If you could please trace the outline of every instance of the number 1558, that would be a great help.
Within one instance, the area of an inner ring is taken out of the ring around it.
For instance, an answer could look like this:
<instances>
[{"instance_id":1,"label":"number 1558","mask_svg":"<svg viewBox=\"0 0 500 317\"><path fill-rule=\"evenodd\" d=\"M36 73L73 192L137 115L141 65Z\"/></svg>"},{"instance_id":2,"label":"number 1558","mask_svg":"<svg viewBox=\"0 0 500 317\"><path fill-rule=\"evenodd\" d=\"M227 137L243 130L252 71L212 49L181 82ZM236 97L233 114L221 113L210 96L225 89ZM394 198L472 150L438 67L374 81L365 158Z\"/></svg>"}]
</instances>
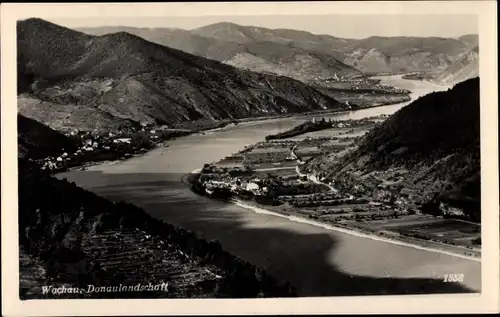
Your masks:
<instances>
[{"instance_id":1,"label":"number 1558","mask_svg":"<svg viewBox=\"0 0 500 317\"><path fill-rule=\"evenodd\" d=\"M464 278L464 274L462 273L456 273L452 274L445 274L444 278L444 282L463 282Z\"/></svg>"}]
</instances>

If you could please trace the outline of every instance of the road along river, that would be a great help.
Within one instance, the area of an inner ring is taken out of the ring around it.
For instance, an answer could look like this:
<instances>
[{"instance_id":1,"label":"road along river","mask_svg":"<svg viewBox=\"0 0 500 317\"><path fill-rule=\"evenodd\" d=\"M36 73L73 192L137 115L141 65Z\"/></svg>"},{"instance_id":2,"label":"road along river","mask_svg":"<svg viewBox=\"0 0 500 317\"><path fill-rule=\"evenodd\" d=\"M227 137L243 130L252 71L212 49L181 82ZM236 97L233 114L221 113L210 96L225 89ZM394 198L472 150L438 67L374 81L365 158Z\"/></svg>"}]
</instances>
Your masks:
<instances>
[{"instance_id":1,"label":"road along river","mask_svg":"<svg viewBox=\"0 0 500 317\"><path fill-rule=\"evenodd\" d=\"M287 280L297 287L300 296L342 295L467 292L480 292L480 262L456 256L374 239L349 232L338 231L265 213L258 213L242 207L196 195L181 180L185 174L240 150L246 145L262 141L266 135L281 132L303 122L308 117L294 117L244 123L214 132L187 136L169 142L169 147L158 148L141 156L114 164L94 166L85 171L74 171L58 174L58 178L66 178L84 188L115 201L123 200L138 205L154 216L165 221L194 231L208 240L217 239L225 250L249 262L262 267L277 278ZM449 88L421 81L402 80L400 76L380 76L383 83L411 90L414 98L430 92ZM383 114L391 114L408 103L343 113L330 116L340 119L355 119ZM464 278L462 283L444 283L445 274L463 273Z\"/></svg>"}]
</instances>

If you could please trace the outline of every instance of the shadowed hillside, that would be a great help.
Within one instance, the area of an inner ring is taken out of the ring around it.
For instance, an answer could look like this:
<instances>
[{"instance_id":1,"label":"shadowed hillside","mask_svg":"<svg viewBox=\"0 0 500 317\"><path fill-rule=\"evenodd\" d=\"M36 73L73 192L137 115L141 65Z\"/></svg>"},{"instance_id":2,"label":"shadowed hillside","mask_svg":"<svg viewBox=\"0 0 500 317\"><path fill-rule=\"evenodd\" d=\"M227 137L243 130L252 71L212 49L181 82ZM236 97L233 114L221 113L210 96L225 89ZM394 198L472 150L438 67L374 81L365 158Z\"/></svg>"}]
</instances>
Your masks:
<instances>
[{"instance_id":1,"label":"shadowed hillside","mask_svg":"<svg viewBox=\"0 0 500 317\"><path fill-rule=\"evenodd\" d=\"M48 156L61 154L63 150L71 151L76 149L76 144L71 140L65 136L34 120L27 118L22 115L17 115L18 141L18 156L25 158L43 158Z\"/></svg>"},{"instance_id":2,"label":"shadowed hillside","mask_svg":"<svg viewBox=\"0 0 500 317\"><path fill-rule=\"evenodd\" d=\"M430 213L441 213L445 207L439 203L446 203L462 209L465 218L479 222L480 216L480 162L479 79L475 78L458 84L446 92L437 92L424 96L398 111L386 121L372 130L359 142L357 149L339 158L329 155L314 159L308 165L308 169L324 174L353 191L356 185L370 186L370 182L375 187L384 180L402 188L406 188L427 202L424 209ZM388 179L383 179L389 171L397 173L395 177ZM380 180L371 182L371 176L375 176Z\"/></svg>"}]
</instances>

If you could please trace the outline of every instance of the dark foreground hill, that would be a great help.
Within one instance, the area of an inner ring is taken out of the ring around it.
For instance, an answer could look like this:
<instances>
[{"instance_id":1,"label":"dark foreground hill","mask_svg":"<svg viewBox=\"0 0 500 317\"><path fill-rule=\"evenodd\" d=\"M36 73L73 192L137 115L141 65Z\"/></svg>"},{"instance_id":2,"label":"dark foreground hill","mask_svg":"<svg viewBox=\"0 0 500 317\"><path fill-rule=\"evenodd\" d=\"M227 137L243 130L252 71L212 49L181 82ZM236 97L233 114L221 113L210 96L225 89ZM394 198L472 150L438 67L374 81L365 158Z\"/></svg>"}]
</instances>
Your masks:
<instances>
[{"instance_id":1,"label":"dark foreground hill","mask_svg":"<svg viewBox=\"0 0 500 317\"><path fill-rule=\"evenodd\" d=\"M27 158L36 159L43 158L48 156L61 154L63 150L70 151L74 151L76 148L76 144L64 135L34 120L27 118L22 115L17 115L18 141L18 155L23 158Z\"/></svg>"},{"instance_id":2,"label":"dark foreground hill","mask_svg":"<svg viewBox=\"0 0 500 317\"><path fill-rule=\"evenodd\" d=\"M293 288L287 283L280 284L262 270L223 251L218 242L202 240L192 233L152 218L139 208L125 203L113 203L84 190L65 180L58 180L40 171L26 160L19 159L19 218L20 268L20 299L49 298L203 298L226 297L232 298L253 297L281 297L294 296ZM42 286L48 285L60 290L45 294ZM94 291L103 287L109 291ZM88 285L93 285L95 290L89 289ZM127 288L113 289L121 285Z\"/></svg>"},{"instance_id":3,"label":"dark foreground hill","mask_svg":"<svg viewBox=\"0 0 500 317\"><path fill-rule=\"evenodd\" d=\"M449 91L433 93L420 98L396 113L381 125L375 128L362 138L355 150L339 158L334 155L328 155L312 160L308 165L308 169L326 176L352 192L368 193L371 198L385 194L377 190L390 187L396 197L400 197L401 193L406 192L424 202L423 210L430 213L447 214L452 207L454 214L476 221L480 221L480 140L479 101L479 77L457 84Z\"/></svg>"},{"instance_id":4,"label":"dark foreground hill","mask_svg":"<svg viewBox=\"0 0 500 317\"><path fill-rule=\"evenodd\" d=\"M19 82L24 90L20 91L19 104L20 112L52 127L59 129L78 127L85 130L114 128L139 122L159 124L169 124L199 119L215 120L329 109L341 109L345 106L316 90L298 81L289 78L243 71L219 62L192 55L156 44L125 32L96 36L91 36L38 19L28 19L17 24Z\"/></svg>"}]
</instances>

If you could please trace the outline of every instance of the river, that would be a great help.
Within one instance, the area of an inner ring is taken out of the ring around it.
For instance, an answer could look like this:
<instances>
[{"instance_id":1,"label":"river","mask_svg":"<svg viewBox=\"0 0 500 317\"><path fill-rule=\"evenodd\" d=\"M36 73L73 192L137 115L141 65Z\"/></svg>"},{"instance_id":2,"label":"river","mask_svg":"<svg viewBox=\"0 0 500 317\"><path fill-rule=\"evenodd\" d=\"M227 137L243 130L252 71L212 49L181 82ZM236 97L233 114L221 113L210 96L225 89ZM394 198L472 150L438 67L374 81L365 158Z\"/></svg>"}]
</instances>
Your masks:
<instances>
[{"instance_id":1,"label":"river","mask_svg":"<svg viewBox=\"0 0 500 317\"><path fill-rule=\"evenodd\" d=\"M123 200L138 205L157 218L193 231L208 240L217 239L225 250L249 262L262 267L277 278L290 281L295 286L300 296L329 296L344 295L467 292L480 290L480 262L456 256L376 240L290 220L272 215L259 213L231 204L213 200L193 194L181 180L185 174L202 167L204 163L215 161L240 150L246 145L263 140L266 135L280 132L292 127L309 117L292 117L245 123L210 133L186 136L169 142L169 147L157 148L141 156L113 164L94 166L85 171L74 171L58 174L59 178L66 178L84 188L115 201ZM404 80L399 76L381 76L382 83L412 90L412 99L432 91L449 88L421 81ZM405 103L330 115L336 119L359 118L392 113L409 103ZM444 274L463 273L465 277L463 283L444 283Z\"/></svg>"}]
</instances>

